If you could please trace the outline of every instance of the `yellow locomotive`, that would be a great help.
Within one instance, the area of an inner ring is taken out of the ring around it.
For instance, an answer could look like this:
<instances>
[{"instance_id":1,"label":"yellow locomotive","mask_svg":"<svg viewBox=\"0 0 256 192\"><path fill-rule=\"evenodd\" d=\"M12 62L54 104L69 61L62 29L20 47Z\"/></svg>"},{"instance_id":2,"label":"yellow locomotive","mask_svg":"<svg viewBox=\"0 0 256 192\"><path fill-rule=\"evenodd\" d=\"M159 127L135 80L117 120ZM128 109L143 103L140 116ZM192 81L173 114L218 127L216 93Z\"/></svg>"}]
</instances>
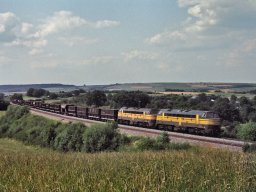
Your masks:
<instances>
[{"instance_id":1,"label":"yellow locomotive","mask_svg":"<svg viewBox=\"0 0 256 192\"><path fill-rule=\"evenodd\" d=\"M221 122L219 116L215 113L210 111L192 110L181 110L175 109L171 110L165 109L163 109L158 112L156 119L156 125L157 127L171 130L178 129L182 129L188 132L202 132L208 134L212 134L214 135L219 134Z\"/></svg>"},{"instance_id":2,"label":"yellow locomotive","mask_svg":"<svg viewBox=\"0 0 256 192\"><path fill-rule=\"evenodd\" d=\"M134 125L146 127L154 127L156 122L156 111L153 110L149 108L131 108L123 107L119 110L118 115L118 123L130 125Z\"/></svg>"},{"instance_id":3,"label":"yellow locomotive","mask_svg":"<svg viewBox=\"0 0 256 192\"><path fill-rule=\"evenodd\" d=\"M171 110L167 109L155 110L147 108L128 108L124 107L119 110L118 115L118 123L123 124L140 126L147 127L162 129L167 130L181 129L187 132L205 133L206 134L216 135L220 133L220 120L219 116L215 113L210 111L190 110L181 110L175 109Z\"/></svg>"}]
</instances>

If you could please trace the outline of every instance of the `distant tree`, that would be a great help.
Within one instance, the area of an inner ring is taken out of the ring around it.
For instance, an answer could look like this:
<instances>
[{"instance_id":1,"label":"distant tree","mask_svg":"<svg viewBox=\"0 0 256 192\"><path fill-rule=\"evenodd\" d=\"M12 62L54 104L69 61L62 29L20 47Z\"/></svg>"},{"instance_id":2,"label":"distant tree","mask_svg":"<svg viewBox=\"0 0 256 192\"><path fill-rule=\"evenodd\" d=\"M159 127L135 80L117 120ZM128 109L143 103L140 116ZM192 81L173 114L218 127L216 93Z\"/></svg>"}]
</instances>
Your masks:
<instances>
[{"instance_id":1,"label":"distant tree","mask_svg":"<svg viewBox=\"0 0 256 192\"><path fill-rule=\"evenodd\" d=\"M227 98L218 98L214 103L212 110L218 114L222 119L230 122L239 121L240 121L240 116L239 111L234 105L230 104L229 99Z\"/></svg>"},{"instance_id":2,"label":"distant tree","mask_svg":"<svg viewBox=\"0 0 256 192\"><path fill-rule=\"evenodd\" d=\"M115 104L116 107L120 107L124 106L129 107L145 107L150 101L150 97L146 93L139 91L133 91L129 92L127 91L123 91L115 94L112 99Z\"/></svg>"},{"instance_id":3,"label":"distant tree","mask_svg":"<svg viewBox=\"0 0 256 192\"><path fill-rule=\"evenodd\" d=\"M19 100L23 100L23 96L24 95L20 94L14 93L16 94L11 95L10 100L15 100L15 99Z\"/></svg>"},{"instance_id":4,"label":"distant tree","mask_svg":"<svg viewBox=\"0 0 256 192\"><path fill-rule=\"evenodd\" d=\"M251 105L251 103L249 99L247 97L243 96L239 98L239 100L240 106L249 105Z\"/></svg>"},{"instance_id":5,"label":"distant tree","mask_svg":"<svg viewBox=\"0 0 256 192\"><path fill-rule=\"evenodd\" d=\"M197 98L200 102L204 102L208 100L208 98L206 94L204 93L200 93L197 97Z\"/></svg>"},{"instance_id":6,"label":"distant tree","mask_svg":"<svg viewBox=\"0 0 256 192\"><path fill-rule=\"evenodd\" d=\"M10 103L6 101L2 100L0 100L0 111L5 110L7 110L7 108Z\"/></svg>"},{"instance_id":7,"label":"distant tree","mask_svg":"<svg viewBox=\"0 0 256 192\"><path fill-rule=\"evenodd\" d=\"M0 100L4 100L4 94L2 93L0 93Z\"/></svg>"},{"instance_id":8,"label":"distant tree","mask_svg":"<svg viewBox=\"0 0 256 192\"><path fill-rule=\"evenodd\" d=\"M36 89L32 88L29 88L27 91L26 95L32 97L33 97L34 91Z\"/></svg>"},{"instance_id":9,"label":"distant tree","mask_svg":"<svg viewBox=\"0 0 256 192\"><path fill-rule=\"evenodd\" d=\"M50 99L57 99L58 97L59 96L55 93L50 93L49 96Z\"/></svg>"},{"instance_id":10,"label":"distant tree","mask_svg":"<svg viewBox=\"0 0 256 192\"><path fill-rule=\"evenodd\" d=\"M235 95L231 95L230 100L231 102L235 104L237 100L237 96Z\"/></svg>"},{"instance_id":11,"label":"distant tree","mask_svg":"<svg viewBox=\"0 0 256 192\"><path fill-rule=\"evenodd\" d=\"M90 106L93 105L97 106L97 107L101 106L105 105L104 104L107 100L107 98L104 92L103 91L95 90L96 91L89 92L86 96L86 104Z\"/></svg>"}]
</instances>

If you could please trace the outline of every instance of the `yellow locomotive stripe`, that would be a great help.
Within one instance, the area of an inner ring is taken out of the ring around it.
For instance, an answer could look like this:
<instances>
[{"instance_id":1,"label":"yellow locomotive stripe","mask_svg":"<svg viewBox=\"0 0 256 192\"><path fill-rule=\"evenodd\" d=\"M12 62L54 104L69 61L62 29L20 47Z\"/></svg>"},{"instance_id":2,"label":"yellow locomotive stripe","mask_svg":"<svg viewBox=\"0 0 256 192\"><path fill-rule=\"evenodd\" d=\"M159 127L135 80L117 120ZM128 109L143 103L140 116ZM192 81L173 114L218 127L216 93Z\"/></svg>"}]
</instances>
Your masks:
<instances>
[{"instance_id":1,"label":"yellow locomotive stripe","mask_svg":"<svg viewBox=\"0 0 256 192\"><path fill-rule=\"evenodd\" d=\"M157 117L157 121L162 121L169 122L167 121L181 124L184 123L194 124L211 125L220 125L220 121L217 119L213 119L193 118L178 117L166 116L159 116L159 114Z\"/></svg>"},{"instance_id":2,"label":"yellow locomotive stripe","mask_svg":"<svg viewBox=\"0 0 256 192\"><path fill-rule=\"evenodd\" d=\"M124 113L118 113L118 117L123 118L121 117L126 118L137 119L152 120L156 120L156 116L154 115L150 115L138 114Z\"/></svg>"}]
</instances>

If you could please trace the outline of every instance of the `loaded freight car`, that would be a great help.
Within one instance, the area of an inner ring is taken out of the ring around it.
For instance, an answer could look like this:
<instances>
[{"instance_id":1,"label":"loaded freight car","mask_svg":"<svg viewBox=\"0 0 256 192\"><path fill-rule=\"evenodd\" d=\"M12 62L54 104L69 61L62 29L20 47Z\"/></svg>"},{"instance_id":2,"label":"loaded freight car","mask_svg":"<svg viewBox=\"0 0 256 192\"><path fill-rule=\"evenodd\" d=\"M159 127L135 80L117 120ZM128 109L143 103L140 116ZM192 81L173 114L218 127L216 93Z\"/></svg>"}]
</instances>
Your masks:
<instances>
[{"instance_id":1,"label":"loaded freight car","mask_svg":"<svg viewBox=\"0 0 256 192\"><path fill-rule=\"evenodd\" d=\"M81 107L77 106L77 117L83 118L87 119L88 117L88 108L84 107Z\"/></svg>"},{"instance_id":2,"label":"loaded freight car","mask_svg":"<svg viewBox=\"0 0 256 192\"><path fill-rule=\"evenodd\" d=\"M73 105L63 104L61 106L61 114L68 115L68 116L72 116L76 117L77 115L77 107Z\"/></svg>"},{"instance_id":3,"label":"loaded freight car","mask_svg":"<svg viewBox=\"0 0 256 192\"><path fill-rule=\"evenodd\" d=\"M110 120L112 120L117 121L118 117L118 110L114 109L101 109L101 120L105 121Z\"/></svg>"},{"instance_id":4,"label":"loaded freight car","mask_svg":"<svg viewBox=\"0 0 256 192\"><path fill-rule=\"evenodd\" d=\"M50 110L48 111L55 113L60 113L61 111L61 105L57 104L49 104L49 108Z\"/></svg>"},{"instance_id":5,"label":"loaded freight car","mask_svg":"<svg viewBox=\"0 0 256 192\"><path fill-rule=\"evenodd\" d=\"M156 111L148 108L128 108L124 107L120 109L118 113L118 122L122 124L134 125L146 127L154 127L156 122Z\"/></svg>"},{"instance_id":6,"label":"loaded freight car","mask_svg":"<svg viewBox=\"0 0 256 192\"><path fill-rule=\"evenodd\" d=\"M88 118L90 119L101 120L101 109L97 108L88 108Z\"/></svg>"},{"instance_id":7,"label":"loaded freight car","mask_svg":"<svg viewBox=\"0 0 256 192\"><path fill-rule=\"evenodd\" d=\"M37 109L40 109L41 107L42 101L34 101L33 103L33 107Z\"/></svg>"},{"instance_id":8,"label":"loaded freight car","mask_svg":"<svg viewBox=\"0 0 256 192\"><path fill-rule=\"evenodd\" d=\"M183 110L175 109L171 110L165 109L161 109L163 110L160 110L157 116L157 120L156 125L159 128L163 128L171 130L174 130L175 128L184 129L185 131L192 132L201 132L215 135L219 134L220 130L220 120L219 116L215 113L209 111L191 110Z\"/></svg>"},{"instance_id":9,"label":"loaded freight car","mask_svg":"<svg viewBox=\"0 0 256 192\"><path fill-rule=\"evenodd\" d=\"M45 111L49 111L49 104L45 103L41 103L41 108L39 108Z\"/></svg>"}]
</instances>

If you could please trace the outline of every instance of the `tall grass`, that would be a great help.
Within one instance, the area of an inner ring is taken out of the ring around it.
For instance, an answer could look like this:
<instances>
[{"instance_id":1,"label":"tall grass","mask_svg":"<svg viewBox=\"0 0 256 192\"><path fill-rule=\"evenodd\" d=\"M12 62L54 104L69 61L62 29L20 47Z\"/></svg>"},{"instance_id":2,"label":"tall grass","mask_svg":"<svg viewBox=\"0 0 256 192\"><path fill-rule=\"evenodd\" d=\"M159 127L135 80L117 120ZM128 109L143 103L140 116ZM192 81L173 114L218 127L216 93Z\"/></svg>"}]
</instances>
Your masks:
<instances>
[{"instance_id":1,"label":"tall grass","mask_svg":"<svg viewBox=\"0 0 256 192\"><path fill-rule=\"evenodd\" d=\"M230 152L215 149L193 148L187 151L142 152L100 153L93 154L75 153L61 153L54 151L25 146L18 142L0 138L0 191L105 191L215 191L256 191L256 155Z\"/></svg>"}]
</instances>

